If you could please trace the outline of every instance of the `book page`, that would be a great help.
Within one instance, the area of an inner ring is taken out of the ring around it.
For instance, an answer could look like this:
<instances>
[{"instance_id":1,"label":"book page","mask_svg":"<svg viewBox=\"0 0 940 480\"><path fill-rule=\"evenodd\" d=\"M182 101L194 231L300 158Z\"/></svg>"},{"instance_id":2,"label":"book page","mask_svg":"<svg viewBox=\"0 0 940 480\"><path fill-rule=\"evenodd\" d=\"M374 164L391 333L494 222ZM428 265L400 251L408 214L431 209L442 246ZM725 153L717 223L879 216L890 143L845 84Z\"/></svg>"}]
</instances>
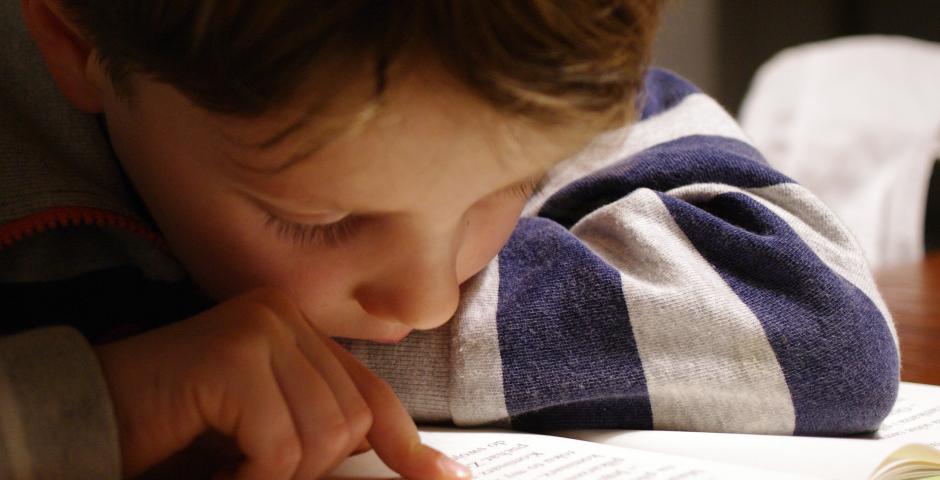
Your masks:
<instances>
[{"instance_id":1,"label":"book page","mask_svg":"<svg viewBox=\"0 0 940 480\"><path fill-rule=\"evenodd\" d=\"M909 479L930 480L940 480L940 453L933 448L918 444L908 444L890 455L879 467L876 473L871 476L871 480L905 480Z\"/></svg>"},{"instance_id":2,"label":"book page","mask_svg":"<svg viewBox=\"0 0 940 480\"><path fill-rule=\"evenodd\" d=\"M889 439L906 443L914 442L923 444L940 450L940 386L927 385L902 382L897 401L891 413L877 432L865 437L879 439Z\"/></svg>"},{"instance_id":3,"label":"book page","mask_svg":"<svg viewBox=\"0 0 940 480\"><path fill-rule=\"evenodd\" d=\"M901 383L897 403L877 433L843 438L807 437L664 431L608 431L592 430L556 432L561 435L600 443L764 468L797 474L814 475L824 478L838 479L849 478L869 478L884 460L899 452L905 444L918 443L937 448L940 443L940 386ZM916 449L903 452L923 452ZM935 462L938 456L931 455Z\"/></svg>"},{"instance_id":4,"label":"book page","mask_svg":"<svg viewBox=\"0 0 940 480\"><path fill-rule=\"evenodd\" d=\"M444 452L470 468L476 480L533 480L537 479L574 480L690 480L721 479L726 480L759 478L772 480L803 478L731 465L609 446L550 436L491 430L422 429L421 436L425 443ZM387 468L372 451L349 458L327 477L337 479L365 478L374 479L400 478Z\"/></svg>"},{"instance_id":5,"label":"book page","mask_svg":"<svg viewBox=\"0 0 940 480\"><path fill-rule=\"evenodd\" d=\"M558 434L593 442L741 465L800 475L810 475L827 479L867 479L883 461L902 446L891 442L882 442L860 439L737 434L673 431L625 431L607 430L587 431L563 431Z\"/></svg>"}]
</instances>

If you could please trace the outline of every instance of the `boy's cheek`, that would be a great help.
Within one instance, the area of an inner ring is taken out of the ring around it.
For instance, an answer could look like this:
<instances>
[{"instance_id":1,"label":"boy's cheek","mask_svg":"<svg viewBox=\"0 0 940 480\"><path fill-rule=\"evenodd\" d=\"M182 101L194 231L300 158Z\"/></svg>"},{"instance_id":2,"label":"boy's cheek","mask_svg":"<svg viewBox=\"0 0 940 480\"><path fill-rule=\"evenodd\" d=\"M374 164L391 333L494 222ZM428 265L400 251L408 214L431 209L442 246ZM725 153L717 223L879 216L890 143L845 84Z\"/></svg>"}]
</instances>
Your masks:
<instances>
[{"instance_id":1,"label":"boy's cheek","mask_svg":"<svg viewBox=\"0 0 940 480\"><path fill-rule=\"evenodd\" d=\"M370 319L349 293L352 289L353 278L349 270L338 269L314 255L308 258L295 254L291 255L261 254L263 247L239 250L233 258L215 258L208 264L202 265L204 287L215 299L227 299L259 287L273 287L288 293L315 328L331 336L352 336L357 339L364 333L375 332L382 335L393 335L397 333L383 327L375 328L374 319Z\"/></svg>"},{"instance_id":2,"label":"boy's cheek","mask_svg":"<svg viewBox=\"0 0 940 480\"><path fill-rule=\"evenodd\" d=\"M467 240L460 252L457 268L459 283L463 283L481 271L495 258L508 241L519 219L524 203L518 200L498 204L490 208L476 210L468 217L469 225L467 235Z\"/></svg>"}]
</instances>

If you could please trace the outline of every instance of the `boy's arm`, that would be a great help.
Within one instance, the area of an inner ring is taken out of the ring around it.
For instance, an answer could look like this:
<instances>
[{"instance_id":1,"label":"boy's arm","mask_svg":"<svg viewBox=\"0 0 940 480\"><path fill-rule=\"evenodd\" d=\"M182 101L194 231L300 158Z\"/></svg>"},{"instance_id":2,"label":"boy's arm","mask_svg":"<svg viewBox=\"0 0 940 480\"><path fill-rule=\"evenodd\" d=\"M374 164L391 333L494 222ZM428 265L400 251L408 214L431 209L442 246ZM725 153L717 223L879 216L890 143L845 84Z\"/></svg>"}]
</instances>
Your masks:
<instances>
[{"instance_id":1,"label":"boy's arm","mask_svg":"<svg viewBox=\"0 0 940 480\"><path fill-rule=\"evenodd\" d=\"M0 478L80 478L121 479L121 456L116 423L107 386L94 351L79 332L69 327L49 327L0 338Z\"/></svg>"},{"instance_id":2,"label":"boy's arm","mask_svg":"<svg viewBox=\"0 0 940 480\"><path fill-rule=\"evenodd\" d=\"M715 103L675 77L653 71L644 115L614 158L584 156L556 169L545 193L533 199L514 234L497 259L469 285L452 329L448 408L456 424L506 423L521 429L606 427L807 434L848 434L876 429L895 401L899 366L894 329L855 241L830 211L806 190L767 166L726 114ZM369 347L370 355L378 359L380 348ZM424 332L417 341L434 337Z\"/></svg>"}]
</instances>

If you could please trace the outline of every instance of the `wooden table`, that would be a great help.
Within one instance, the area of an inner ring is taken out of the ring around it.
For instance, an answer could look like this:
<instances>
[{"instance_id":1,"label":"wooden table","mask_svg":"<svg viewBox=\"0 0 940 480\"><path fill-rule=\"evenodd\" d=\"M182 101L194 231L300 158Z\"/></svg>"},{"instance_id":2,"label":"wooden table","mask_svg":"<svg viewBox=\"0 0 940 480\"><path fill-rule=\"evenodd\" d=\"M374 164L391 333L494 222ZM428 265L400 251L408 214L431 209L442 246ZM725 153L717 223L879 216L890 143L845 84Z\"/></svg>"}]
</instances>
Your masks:
<instances>
[{"instance_id":1,"label":"wooden table","mask_svg":"<svg viewBox=\"0 0 940 480\"><path fill-rule=\"evenodd\" d=\"M875 279L893 316L898 333L901 350L902 369L901 374L902 380L940 385L940 253L929 254L922 262L881 269L875 272Z\"/></svg>"}]
</instances>

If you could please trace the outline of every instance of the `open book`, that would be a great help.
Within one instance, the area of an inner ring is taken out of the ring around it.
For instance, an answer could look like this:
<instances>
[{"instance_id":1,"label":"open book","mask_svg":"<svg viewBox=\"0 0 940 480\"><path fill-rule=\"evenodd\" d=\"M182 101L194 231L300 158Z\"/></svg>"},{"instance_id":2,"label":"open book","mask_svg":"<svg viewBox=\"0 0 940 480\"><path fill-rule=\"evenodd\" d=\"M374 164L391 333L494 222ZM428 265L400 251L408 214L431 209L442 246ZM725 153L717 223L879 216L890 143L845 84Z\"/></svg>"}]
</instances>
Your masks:
<instances>
[{"instance_id":1,"label":"open book","mask_svg":"<svg viewBox=\"0 0 940 480\"><path fill-rule=\"evenodd\" d=\"M496 430L422 428L421 434L424 441L471 468L475 479L496 480L558 479L562 480L755 479L871 479L875 480L940 479L940 386L902 383L897 403L879 431L874 434L847 438L802 437L662 431L586 430L556 432L548 436ZM387 469L372 451L349 458L334 471L331 478L399 478Z\"/></svg>"}]
</instances>

